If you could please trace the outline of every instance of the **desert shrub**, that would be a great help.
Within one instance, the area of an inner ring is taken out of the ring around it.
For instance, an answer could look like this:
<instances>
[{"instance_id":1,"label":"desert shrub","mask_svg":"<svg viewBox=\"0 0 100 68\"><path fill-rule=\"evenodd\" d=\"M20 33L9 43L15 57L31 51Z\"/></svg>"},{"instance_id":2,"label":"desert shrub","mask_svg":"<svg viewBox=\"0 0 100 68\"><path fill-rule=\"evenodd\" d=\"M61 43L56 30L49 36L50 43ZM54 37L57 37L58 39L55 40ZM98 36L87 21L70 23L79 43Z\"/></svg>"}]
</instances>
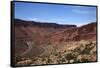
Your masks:
<instances>
[{"instance_id":1,"label":"desert shrub","mask_svg":"<svg viewBox=\"0 0 100 68\"><path fill-rule=\"evenodd\" d=\"M60 53L56 56L59 58L62 58L61 54Z\"/></svg>"},{"instance_id":2,"label":"desert shrub","mask_svg":"<svg viewBox=\"0 0 100 68\"><path fill-rule=\"evenodd\" d=\"M47 64L52 62L52 61L49 57L46 62Z\"/></svg>"},{"instance_id":3,"label":"desert shrub","mask_svg":"<svg viewBox=\"0 0 100 68\"><path fill-rule=\"evenodd\" d=\"M91 56L89 55L79 55L78 59L77 57L77 62L89 62L91 60Z\"/></svg>"},{"instance_id":4,"label":"desert shrub","mask_svg":"<svg viewBox=\"0 0 100 68\"><path fill-rule=\"evenodd\" d=\"M65 58L63 58L60 60L62 63L66 61Z\"/></svg>"},{"instance_id":5,"label":"desert shrub","mask_svg":"<svg viewBox=\"0 0 100 68\"><path fill-rule=\"evenodd\" d=\"M64 53L66 53L66 50L64 50Z\"/></svg>"},{"instance_id":6,"label":"desert shrub","mask_svg":"<svg viewBox=\"0 0 100 68\"><path fill-rule=\"evenodd\" d=\"M82 52L81 50L81 54L89 54L90 52L94 47L94 46L91 42L90 44L86 44L84 47L84 50Z\"/></svg>"},{"instance_id":7,"label":"desert shrub","mask_svg":"<svg viewBox=\"0 0 100 68\"><path fill-rule=\"evenodd\" d=\"M70 51L75 52L79 53L84 50L84 45L83 44L79 44L81 45L75 48L76 49L74 49Z\"/></svg>"},{"instance_id":8,"label":"desert shrub","mask_svg":"<svg viewBox=\"0 0 100 68\"><path fill-rule=\"evenodd\" d=\"M75 54L71 52L72 53L69 53L65 55L65 59L68 60L69 64L71 59L76 59L77 56Z\"/></svg>"},{"instance_id":9,"label":"desert shrub","mask_svg":"<svg viewBox=\"0 0 100 68\"><path fill-rule=\"evenodd\" d=\"M56 53L53 55L58 56L58 54Z\"/></svg>"},{"instance_id":10,"label":"desert shrub","mask_svg":"<svg viewBox=\"0 0 100 68\"><path fill-rule=\"evenodd\" d=\"M85 58L83 58L82 57L81 62L89 62L89 59Z\"/></svg>"},{"instance_id":11,"label":"desert shrub","mask_svg":"<svg viewBox=\"0 0 100 68\"><path fill-rule=\"evenodd\" d=\"M57 63L59 64L62 63L60 59L61 58L57 59Z\"/></svg>"},{"instance_id":12,"label":"desert shrub","mask_svg":"<svg viewBox=\"0 0 100 68\"><path fill-rule=\"evenodd\" d=\"M45 60L45 58L42 58L43 63Z\"/></svg>"},{"instance_id":13,"label":"desert shrub","mask_svg":"<svg viewBox=\"0 0 100 68\"><path fill-rule=\"evenodd\" d=\"M97 51L93 51L93 54L96 55L97 53Z\"/></svg>"},{"instance_id":14,"label":"desert shrub","mask_svg":"<svg viewBox=\"0 0 100 68\"><path fill-rule=\"evenodd\" d=\"M85 49L90 50L94 47L91 43L89 45L88 43L85 47Z\"/></svg>"},{"instance_id":15,"label":"desert shrub","mask_svg":"<svg viewBox=\"0 0 100 68\"><path fill-rule=\"evenodd\" d=\"M73 50L71 51L75 52L80 52L81 51L80 47L77 47Z\"/></svg>"},{"instance_id":16,"label":"desert shrub","mask_svg":"<svg viewBox=\"0 0 100 68\"><path fill-rule=\"evenodd\" d=\"M33 63L38 60L37 56L36 58L32 58L32 61Z\"/></svg>"}]
</instances>

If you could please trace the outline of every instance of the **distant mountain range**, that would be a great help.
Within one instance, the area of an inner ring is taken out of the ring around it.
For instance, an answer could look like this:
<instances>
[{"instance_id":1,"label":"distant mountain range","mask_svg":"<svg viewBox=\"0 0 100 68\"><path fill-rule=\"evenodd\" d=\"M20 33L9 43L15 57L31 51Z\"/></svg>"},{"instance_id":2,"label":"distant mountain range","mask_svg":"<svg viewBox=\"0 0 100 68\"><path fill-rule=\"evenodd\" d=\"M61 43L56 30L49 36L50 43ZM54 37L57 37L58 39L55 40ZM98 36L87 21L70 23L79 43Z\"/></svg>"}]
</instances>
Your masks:
<instances>
[{"instance_id":1,"label":"distant mountain range","mask_svg":"<svg viewBox=\"0 0 100 68\"><path fill-rule=\"evenodd\" d=\"M68 25L70 24L66 25L59 24L47 22L42 22L30 21L26 21L18 19L15 19L15 22L18 22L14 24L17 26L25 26L23 27L30 26L35 26L42 27L46 28L44 27L51 28L65 28L74 27L78 27L75 25Z\"/></svg>"}]
</instances>

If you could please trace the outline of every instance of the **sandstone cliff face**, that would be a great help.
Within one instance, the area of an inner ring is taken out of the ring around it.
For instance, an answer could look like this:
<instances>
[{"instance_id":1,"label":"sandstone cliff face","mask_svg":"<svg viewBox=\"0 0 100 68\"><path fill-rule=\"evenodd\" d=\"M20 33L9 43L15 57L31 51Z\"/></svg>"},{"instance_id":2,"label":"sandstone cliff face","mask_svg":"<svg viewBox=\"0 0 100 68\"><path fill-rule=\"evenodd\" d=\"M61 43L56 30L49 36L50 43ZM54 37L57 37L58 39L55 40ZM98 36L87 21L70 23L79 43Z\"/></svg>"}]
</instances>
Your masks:
<instances>
[{"instance_id":1,"label":"sandstone cliff face","mask_svg":"<svg viewBox=\"0 0 100 68\"><path fill-rule=\"evenodd\" d=\"M51 41L53 42L63 42L76 41L85 40L89 41L93 41L94 40L95 42L96 38L96 23L89 23L91 24L84 25L80 27L77 27L64 29L61 31L57 33L53 34L52 38L51 36ZM60 43L58 43L58 44L59 44Z\"/></svg>"},{"instance_id":2,"label":"sandstone cliff face","mask_svg":"<svg viewBox=\"0 0 100 68\"><path fill-rule=\"evenodd\" d=\"M81 39L88 40L96 40L96 23L94 22L89 24L88 24L81 27L79 27L79 34L81 35Z\"/></svg>"}]
</instances>

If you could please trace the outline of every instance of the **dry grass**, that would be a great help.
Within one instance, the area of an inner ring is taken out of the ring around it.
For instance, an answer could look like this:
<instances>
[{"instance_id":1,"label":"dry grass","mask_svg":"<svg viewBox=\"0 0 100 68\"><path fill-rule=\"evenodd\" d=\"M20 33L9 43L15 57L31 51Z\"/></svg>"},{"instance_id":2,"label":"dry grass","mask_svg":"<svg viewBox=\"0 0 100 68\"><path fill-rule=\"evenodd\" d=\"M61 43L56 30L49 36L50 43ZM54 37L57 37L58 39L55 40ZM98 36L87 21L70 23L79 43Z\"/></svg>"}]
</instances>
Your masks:
<instances>
[{"instance_id":1,"label":"dry grass","mask_svg":"<svg viewBox=\"0 0 100 68\"><path fill-rule=\"evenodd\" d=\"M22 58L18 58L15 60L21 59L15 64L20 65L37 65L48 64L52 64L67 63L76 63L85 62L89 62L96 61L96 52L97 54L96 50L97 52L96 47L96 42L92 41L94 42L79 41L81 42L76 42L72 43L74 42L68 43L67 44L62 46L63 48L60 49L58 46L46 45L48 46L43 47L44 51L41 55L33 58L32 57L27 59L22 60Z\"/></svg>"}]
</instances>

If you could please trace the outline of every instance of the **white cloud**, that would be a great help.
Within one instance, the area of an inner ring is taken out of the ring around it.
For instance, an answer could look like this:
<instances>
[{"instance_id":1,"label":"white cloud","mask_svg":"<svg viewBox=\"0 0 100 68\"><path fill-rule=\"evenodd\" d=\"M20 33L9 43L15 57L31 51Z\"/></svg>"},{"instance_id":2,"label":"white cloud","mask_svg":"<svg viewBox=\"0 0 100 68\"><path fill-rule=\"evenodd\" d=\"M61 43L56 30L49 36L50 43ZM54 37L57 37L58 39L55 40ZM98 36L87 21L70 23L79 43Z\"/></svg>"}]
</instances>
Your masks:
<instances>
[{"instance_id":1,"label":"white cloud","mask_svg":"<svg viewBox=\"0 0 100 68\"><path fill-rule=\"evenodd\" d=\"M81 6L75 5L77 6L71 6L71 8L83 8L85 6Z\"/></svg>"},{"instance_id":2,"label":"white cloud","mask_svg":"<svg viewBox=\"0 0 100 68\"><path fill-rule=\"evenodd\" d=\"M38 21L40 19L36 18L33 18L33 20Z\"/></svg>"},{"instance_id":3,"label":"white cloud","mask_svg":"<svg viewBox=\"0 0 100 68\"><path fill-rule=\"evenodd\" d=\"M89 11L85 10L74 9L73 12L80 14L86 14L91 13Z\"/></svg>"},{"instance_id":4,"label":"white cloud","mask_svg":"<svg viewBox=\"0 0 100 68\"><path fill-rule=\"evenodd\" d=\"M28 20L34 21L38 21L40 19L36 18L28 18Z\"/></svg>"}]
</instances>

